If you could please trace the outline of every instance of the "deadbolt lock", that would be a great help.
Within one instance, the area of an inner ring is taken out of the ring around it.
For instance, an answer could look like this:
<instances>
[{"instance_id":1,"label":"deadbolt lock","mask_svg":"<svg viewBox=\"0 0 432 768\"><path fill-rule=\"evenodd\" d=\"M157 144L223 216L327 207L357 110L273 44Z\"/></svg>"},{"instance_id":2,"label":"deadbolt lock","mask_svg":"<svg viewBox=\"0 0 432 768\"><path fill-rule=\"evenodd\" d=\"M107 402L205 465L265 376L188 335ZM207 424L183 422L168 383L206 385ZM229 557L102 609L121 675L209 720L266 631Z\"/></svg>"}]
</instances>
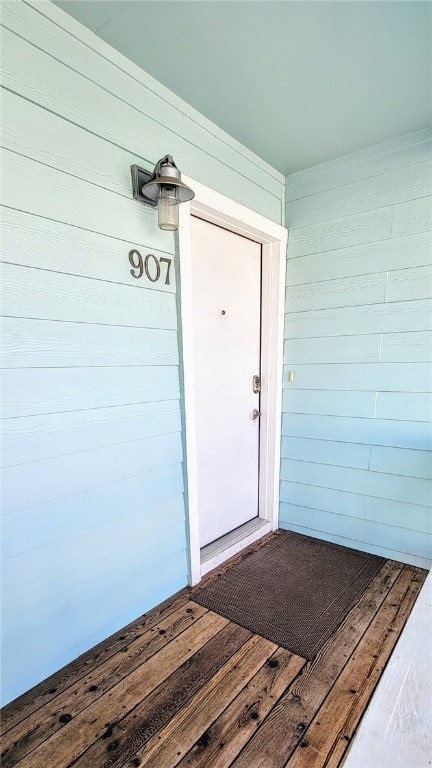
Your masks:
<instances>
[{"instance_id":1,"label":"deadbolt lock","mask_svg":"<svg viewBox=\"0 0 432 768\"><path fill-rule=\"evenodd\" d=\"M258 375L254 375L253 378L253 392L256 393L260 393L261 389L261 383L260 378Z\"/></svg>"}]
</instances>

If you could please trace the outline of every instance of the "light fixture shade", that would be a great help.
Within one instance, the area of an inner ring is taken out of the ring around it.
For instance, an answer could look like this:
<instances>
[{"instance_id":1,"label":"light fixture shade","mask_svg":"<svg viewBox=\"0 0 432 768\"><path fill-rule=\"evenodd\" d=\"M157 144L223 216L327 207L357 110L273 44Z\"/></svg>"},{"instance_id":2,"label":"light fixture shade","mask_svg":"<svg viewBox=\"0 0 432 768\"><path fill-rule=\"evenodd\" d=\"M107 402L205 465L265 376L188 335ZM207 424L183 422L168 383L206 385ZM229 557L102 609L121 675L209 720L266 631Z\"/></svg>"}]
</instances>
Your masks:
<instances>
[{"instance_id":1,"label":"light fixture shade","mask_svg":"<svg viewBox=\"0 0 432 768\"><path fill-rule=\"evenodd\" d=\"M160 189L164 186L175 187L176 191L176 195L178 203L186 202L194 198L195 195L192 189L179 179L174 179L171 177L161 177L150 181L142 186L142 194L149 198L151 200L157 200L160 196Z\"/></svg>"},{"instance_id":2,"label":"light fixture shade","mask_svg":"<svg viewBox=\"0 0 432 768\"><path fill-rule=\"evenodd\" d=\"M184 183L181 179L181 174L170 155L167 155L156 164L152 177L144 184L141 191L144 196L153 201L158 200L161 196L160 191L162 187L175 188L177 202L181 203L189 201L195 196L193 190Z\"/></svg>"}]
</instances>

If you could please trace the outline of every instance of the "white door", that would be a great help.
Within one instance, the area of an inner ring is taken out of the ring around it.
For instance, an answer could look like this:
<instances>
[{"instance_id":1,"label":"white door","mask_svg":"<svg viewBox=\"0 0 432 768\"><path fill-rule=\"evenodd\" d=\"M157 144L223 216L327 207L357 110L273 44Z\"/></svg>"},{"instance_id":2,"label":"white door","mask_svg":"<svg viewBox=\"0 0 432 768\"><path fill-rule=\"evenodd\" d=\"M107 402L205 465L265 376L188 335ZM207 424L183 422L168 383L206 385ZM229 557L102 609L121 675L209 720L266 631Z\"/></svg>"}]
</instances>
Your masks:
<instances>
[{"instance_id":1,"label":"white door","mask_svg":"<svg viewBox=\"0 0 432 768\"><path fill-rule=\"evenodd\" d=\"M261 245L192 216L192 277L196 394L198 493L200 543L202 547L245 523L258 515L259 417L260 395L254 390L253 377L260 375L261 279Z\"/></svg>"}]
</instances>

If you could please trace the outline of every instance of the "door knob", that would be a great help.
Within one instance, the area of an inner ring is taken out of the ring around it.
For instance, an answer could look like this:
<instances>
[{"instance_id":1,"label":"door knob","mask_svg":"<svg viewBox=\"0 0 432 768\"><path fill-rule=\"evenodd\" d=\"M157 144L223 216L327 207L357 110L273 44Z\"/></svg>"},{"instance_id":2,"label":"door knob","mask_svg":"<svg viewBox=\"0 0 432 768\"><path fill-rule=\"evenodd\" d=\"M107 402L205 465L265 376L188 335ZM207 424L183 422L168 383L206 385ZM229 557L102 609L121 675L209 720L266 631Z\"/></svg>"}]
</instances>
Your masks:
<instances>
[{"instance_id":1,"label":"door knob","mask_svg":"<svg viewBox=\"0 0 432 768\"><path fill-rule=\"evenodd\" d=\"M259 418L261 414L257 409L254 409L252 413L252 419L255 420Z\"/></svg>"}]
</instances>

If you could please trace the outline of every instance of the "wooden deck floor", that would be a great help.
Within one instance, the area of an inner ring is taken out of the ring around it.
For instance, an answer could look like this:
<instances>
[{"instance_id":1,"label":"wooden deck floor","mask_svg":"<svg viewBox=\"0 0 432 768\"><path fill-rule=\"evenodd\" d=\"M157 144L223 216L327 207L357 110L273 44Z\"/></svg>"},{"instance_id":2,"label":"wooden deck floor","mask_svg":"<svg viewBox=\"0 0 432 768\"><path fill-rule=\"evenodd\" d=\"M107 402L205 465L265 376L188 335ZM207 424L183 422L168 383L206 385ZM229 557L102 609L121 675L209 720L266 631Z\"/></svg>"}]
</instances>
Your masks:
<instances>
[{"instance_id":1,"label":"wooden deck floor","mask_svg":"<svg viewBox=\"0 0 432 768\"><path fill-rule=\"evenodd\" d=\"M339 766L427 575L424 570L388 561L359 601L313 662L309 662L196 604L190 590L156 608L6 707L3 712L2 767L39 768L147 766L153 768L314 768Z\"/></svg>"}]
</instances>

